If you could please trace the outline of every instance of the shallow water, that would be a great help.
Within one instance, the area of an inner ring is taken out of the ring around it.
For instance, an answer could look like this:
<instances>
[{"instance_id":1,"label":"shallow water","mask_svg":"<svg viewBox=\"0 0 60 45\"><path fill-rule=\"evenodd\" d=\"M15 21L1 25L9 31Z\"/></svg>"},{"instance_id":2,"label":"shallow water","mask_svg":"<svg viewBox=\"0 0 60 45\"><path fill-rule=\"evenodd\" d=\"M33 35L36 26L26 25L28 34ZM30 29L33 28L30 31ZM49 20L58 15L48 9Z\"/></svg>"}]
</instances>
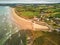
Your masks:
<instances>
[{"instance_id":1,"label":"shallow water","mask_svg":"<svg viewBox=\"0 0 60 45\"><path fill-rule=\"evenodd\" d=\"M6 41L9 37L10 38L13 33L18 32L18 30L19 30L17 26L15 25L14 24L11 20L11 15L12 15L10 11L11 11L10 7L8 6L0 6L0 45L3 45Z\"/></svg>"}]
</instances>

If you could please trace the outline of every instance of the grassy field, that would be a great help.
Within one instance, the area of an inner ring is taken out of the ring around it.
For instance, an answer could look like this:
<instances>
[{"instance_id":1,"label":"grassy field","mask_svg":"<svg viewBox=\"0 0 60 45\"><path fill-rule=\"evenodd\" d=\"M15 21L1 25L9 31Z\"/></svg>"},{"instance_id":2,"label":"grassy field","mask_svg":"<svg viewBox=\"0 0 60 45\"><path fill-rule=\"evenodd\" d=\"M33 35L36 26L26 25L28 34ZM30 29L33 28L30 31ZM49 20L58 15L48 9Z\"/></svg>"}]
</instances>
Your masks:
<instances>
[{"instance_id":1,"label":"grassy field","mask_svg":"<svg viewBox=\"0 0 60 45\"><path fill-rule=\"evenodd\" d=\"M60 17L60 5L59 7L60 4L55 4L47 5L49 4L45 5L41 4L43 5L23 5L15 7L16 11L16 13L20 16L28 18L33 18L35 15L37 18L41 16L41 15L45 15L47 17L51 16L50 17L52 16L55 17ZM57 15L58 16L56 16L56 15Z\"/></svg>"}]
</instances>

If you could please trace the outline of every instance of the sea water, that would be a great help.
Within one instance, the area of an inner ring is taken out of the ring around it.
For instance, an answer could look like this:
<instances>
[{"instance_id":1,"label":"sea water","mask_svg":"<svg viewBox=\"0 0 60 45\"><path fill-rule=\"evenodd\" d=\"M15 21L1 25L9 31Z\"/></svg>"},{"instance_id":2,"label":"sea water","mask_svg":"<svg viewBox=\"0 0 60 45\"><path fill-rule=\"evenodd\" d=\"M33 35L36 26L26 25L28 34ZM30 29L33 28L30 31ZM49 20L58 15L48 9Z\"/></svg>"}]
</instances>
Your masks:
<instances>
[{"instance_id":1,"label":"sea water","mask_svg":"<svg viewBox=\"0 0 60 45\"><path fill-rule=\"evenodd\" d=\"M14 23L12 23L11 18L11 14L12 16L11 10L9 6L0 6L0 45L3 45L5 43L7 39L11 37L11 35L17 31L18 30L19 30L17 26L14 25Z\"/></svg>"}]
</instances>

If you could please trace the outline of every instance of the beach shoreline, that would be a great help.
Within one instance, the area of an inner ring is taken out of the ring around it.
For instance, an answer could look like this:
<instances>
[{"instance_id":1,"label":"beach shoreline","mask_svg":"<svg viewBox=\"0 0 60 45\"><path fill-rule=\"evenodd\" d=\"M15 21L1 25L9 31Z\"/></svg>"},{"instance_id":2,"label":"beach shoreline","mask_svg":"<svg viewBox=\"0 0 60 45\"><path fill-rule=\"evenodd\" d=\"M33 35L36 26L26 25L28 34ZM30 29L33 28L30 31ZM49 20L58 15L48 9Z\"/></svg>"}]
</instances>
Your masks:
<instances>
[{"instance_id":1,"label":"beach shoreline","mask_svg":"<svg viewBox=\"0 0 60 45\"><path fill-rule=\"evenodd\" d=\"M33 30L39 29L40 30L47 30L50 29L46 26L44 26L37 24L36 24L30 21L23 18L19 16L15 13L15 9L13 8L11 8L12 12L12 20L23 29L26 30L26 29Z\"/></svg>"}]
</instances>

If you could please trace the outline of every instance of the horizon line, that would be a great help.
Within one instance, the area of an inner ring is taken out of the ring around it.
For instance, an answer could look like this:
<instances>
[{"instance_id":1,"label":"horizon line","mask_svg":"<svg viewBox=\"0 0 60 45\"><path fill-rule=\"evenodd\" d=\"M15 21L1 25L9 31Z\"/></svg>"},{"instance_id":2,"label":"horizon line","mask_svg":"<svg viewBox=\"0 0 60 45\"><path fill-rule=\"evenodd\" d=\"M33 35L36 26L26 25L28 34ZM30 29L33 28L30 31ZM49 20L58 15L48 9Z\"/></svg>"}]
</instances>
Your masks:
<instances>
[{"instance_id":1,"label":"horizon line","mask_svg":"<svg viewBox=\"0 0 60 45\"><path fill-rule=\"evenodd\" d=\"M17 3L28 4L32 4L30 3L35 4L51 4L56 3L60 3L60 2L53 2L43 1L38 1L40 2L36 1L31 2L27 1L23 2L25 1L20 2L16 1L18 2L13 1L9 2L11 1L0 1L0 4L10 4Z\"/></svg>"}]
</instances>

